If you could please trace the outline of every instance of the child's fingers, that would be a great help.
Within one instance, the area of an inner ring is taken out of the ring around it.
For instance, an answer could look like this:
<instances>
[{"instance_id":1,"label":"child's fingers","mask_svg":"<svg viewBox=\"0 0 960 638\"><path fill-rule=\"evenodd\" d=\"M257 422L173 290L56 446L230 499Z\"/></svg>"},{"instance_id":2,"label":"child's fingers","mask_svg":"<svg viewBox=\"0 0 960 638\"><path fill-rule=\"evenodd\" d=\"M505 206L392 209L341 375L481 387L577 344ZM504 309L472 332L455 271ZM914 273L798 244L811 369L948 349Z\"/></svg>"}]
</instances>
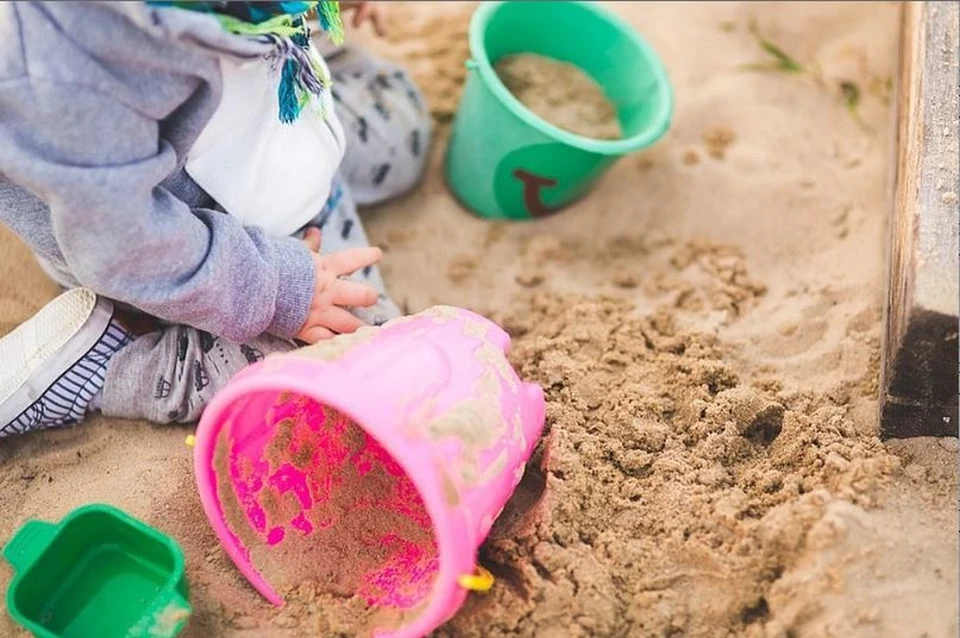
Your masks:
<instances>
[{"instance_id":1,"label":"child's fingers","mask_svg":"<svg viewBox=\"0 0 960 638\"><path fill-rule=\"evenodd\" d=\"M297 335L297 339L308 344L313 344L323 340L327 340L336 336L334 332L323 326L313 326L304 330L303 330Z\"/></svg>"},{"instance_id":2,"label":"child's fingers","mask_svg":"<svg viewBox=\"0 0 960 638\"><path fill-rule=\"evenodd\" d=\"M376 2L360 2L357 6L352 19L352 24L354 28L360 28L364 22L369 20L372 23L375 33L379 36L383 37L386 33L385 27L380 9Z\"/></svg>"},{"instance_id":3,"label":"child's fingers","mask_svg":"<svg viewBox=\"0 0 960 638\"><path fill-rule=\"evenodd\" d=\"M386 21L383 15L383 13L378 11L375 15L374 19L374 23L376 32L379 37L383 37L387 36L388 32Z\"/></svg>"},{"instance_id":4,"label":"child's fingers","mask_svg":"<svg viewBox=\"0 0 960 638\"><path fill-rule=\"evenodd\" d=\"M359 328L365 325L363 321L348 312L342 308L338 307L330 307L321 313L317 319L317 323L336 333L343 334L355 332Z\"/></svg>"},{"instance_id":5,"label":"child's fingers","mask_svg":"<svg viewBox=\"0 0 960 638\"><path fill-rule=\"evenodd\" d=\"M372 23L376 36L383 37L387 34L382 11L376 6L371 6L369 13L369 18Z\"/></svg>"},{"instance_id":6,"label":"child's fingers","mask_svg":"<svg viewBox=\"0 0 960 638\"><path fill-rule=\"evenodd\" d=\"M356 282L344 280L338 280L334 285L331 291L331 299L333 303L339 306L352 307L367 307L372 305L377 302L378 295L376 290L370 286Z\"/></svg>"},{"instance_id":7,"label":"child's fingers","mask_svg":"<svg viewBox=\"0 0 960 638\"><path fill-rule=\"evenodd\" d=\"M319 228L315 227L308 227L305 232L303 241L312 252L319 252L322 239L322 234Z\"/></svg>"},{"instance_id":8,"label":"child's fingers","mask_svg":"<svg viewBox=\"0 0 960 638\"><path fill-rule=\"evenodd\" d=\"M370 19L371 13L375 13L372 3L368 1L369 2L361 2L354 13L352 24L353 23L354 28L360 28L366 20Z\"/></svg>"},{"instance_id":9,"label":"child's fingers","mask_svg":"<svg viewBox=\"0 0 960 638\"><path fill-rule=\"evenodd\" d=\"M352 25L355 29L361 27L365 19L366 19L367 7L365 3L360 3L358 7L356 7L352 20Z\"/></svg>"},{"instance_id":10,"label":"child's fingers","mask_svg":"<svg viewBox=\"0 0 960 638\"><path fill-rule=\"evenodd\" d=\"M363 247L334 253L320 257L324 262L324 267L337 276L349 275L368 266L378 263L382 257L382 251L375 247Z\"/></svg>"}]
</instances>

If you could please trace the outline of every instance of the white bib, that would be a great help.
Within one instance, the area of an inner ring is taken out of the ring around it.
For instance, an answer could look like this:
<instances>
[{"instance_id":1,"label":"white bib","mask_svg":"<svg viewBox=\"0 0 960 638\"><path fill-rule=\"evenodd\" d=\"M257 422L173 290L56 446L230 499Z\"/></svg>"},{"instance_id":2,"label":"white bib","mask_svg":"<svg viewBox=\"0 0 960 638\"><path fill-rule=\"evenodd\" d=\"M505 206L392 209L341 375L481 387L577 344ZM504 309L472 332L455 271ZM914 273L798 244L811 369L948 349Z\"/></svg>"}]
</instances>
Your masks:
<instances>
[{"instance_id":1,"label":"white bib","mask_svg":"<svg viewBox=\"0 0 960 638\"><path fill-rule=\"evenodd\" d=\"M191 178L230 214L240 219L244 225L257 226L276 236L291 235L320 213L330 193L332 181L343 158L345 141L343 129L334 112L332 98L328 90L320 97L312 96L296 121L286 124L280 121L277 93L281 74L270 69L269 63L260 60L243 62L222 58L221 65L223 96L216 111L189 152L185 168ZM328 76L327 67L318 54L311 51Z\"/></svg>"}]
</instances>

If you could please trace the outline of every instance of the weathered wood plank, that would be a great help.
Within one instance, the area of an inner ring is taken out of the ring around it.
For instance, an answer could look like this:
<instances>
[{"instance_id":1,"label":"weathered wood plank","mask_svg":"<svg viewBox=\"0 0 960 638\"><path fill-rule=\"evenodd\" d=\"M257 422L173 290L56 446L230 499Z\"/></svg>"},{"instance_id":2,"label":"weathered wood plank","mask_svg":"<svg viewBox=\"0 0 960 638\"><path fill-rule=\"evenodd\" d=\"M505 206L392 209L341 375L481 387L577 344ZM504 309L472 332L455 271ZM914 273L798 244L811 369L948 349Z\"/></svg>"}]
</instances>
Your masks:
<instances>
[{"instance_id":1,"label":"weathered wood plank","mask_svg":"<svg viewBox=\"0 0 960 638\"><path fill-rule=\"evenodd\" d=\"M880 404L882 438L958 435L958 317L960 277L958 270L958 146L958 2L904 2L897 98L897 143L893 201L889 238L887 296L882 354Z\"/></svg>"}]
</instances>

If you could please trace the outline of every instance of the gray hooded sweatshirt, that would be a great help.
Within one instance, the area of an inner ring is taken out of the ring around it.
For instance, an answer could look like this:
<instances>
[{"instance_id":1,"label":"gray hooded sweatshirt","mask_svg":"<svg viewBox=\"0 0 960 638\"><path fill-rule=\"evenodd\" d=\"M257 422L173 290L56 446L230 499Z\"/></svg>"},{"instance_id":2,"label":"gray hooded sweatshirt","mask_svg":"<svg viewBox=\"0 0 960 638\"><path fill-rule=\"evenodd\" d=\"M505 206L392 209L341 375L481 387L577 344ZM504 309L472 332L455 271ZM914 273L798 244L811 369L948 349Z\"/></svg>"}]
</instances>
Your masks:
<instances>
[{"instance_id":1,"label":"gray hooded sweatshirt","mask_svg":"<svg viewBox=\"0 0 960 638\"><path fill-rule=\"evenodd\" d=\"M308 249L294 238L271 236L213 208L215 204L184 171L187 153L218 106L221 94L220 58L258 58L269 52L269 45L225 32L214 16L171 8L155 8L140 2L0 2L0 219L30 246L47 272L65 286L81 286L172 323L186 324L239 343L266 332L285 338L293 336L305 321L313 293L313 261Z\"/></svg>"}]
</instances>

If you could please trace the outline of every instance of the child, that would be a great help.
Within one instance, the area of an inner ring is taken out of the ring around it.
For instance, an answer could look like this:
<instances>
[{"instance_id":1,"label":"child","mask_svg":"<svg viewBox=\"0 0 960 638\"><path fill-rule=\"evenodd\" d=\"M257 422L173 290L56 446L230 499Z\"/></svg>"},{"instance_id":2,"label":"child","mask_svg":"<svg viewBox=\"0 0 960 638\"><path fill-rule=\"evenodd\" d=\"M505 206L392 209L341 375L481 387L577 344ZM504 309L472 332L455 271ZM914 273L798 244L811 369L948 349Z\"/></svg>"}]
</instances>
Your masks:
<instances>
[{"instance_id":1,"label":"child","mask_svg":"<svg viewBox=\"0 0 960 638\"><path fill-rule=\"evenodd\" d=\"M68 290L0 341L0 436L77 423L90 411L163 423L195 421L208 401L239 369L274 352L350 332L364 323L379 324L401 313L387 295L376 266L382 253L368 244L355 207L384 201L413 187L423 171L430 129L421 96L403 71L351 46L337 46L341 32L337 2L20 2L0 4L0 219L30 246L45 271ZM379 15L371 3L350 3L355 25L369 18L380 29Z\"/></svg>"}]
</instances>

